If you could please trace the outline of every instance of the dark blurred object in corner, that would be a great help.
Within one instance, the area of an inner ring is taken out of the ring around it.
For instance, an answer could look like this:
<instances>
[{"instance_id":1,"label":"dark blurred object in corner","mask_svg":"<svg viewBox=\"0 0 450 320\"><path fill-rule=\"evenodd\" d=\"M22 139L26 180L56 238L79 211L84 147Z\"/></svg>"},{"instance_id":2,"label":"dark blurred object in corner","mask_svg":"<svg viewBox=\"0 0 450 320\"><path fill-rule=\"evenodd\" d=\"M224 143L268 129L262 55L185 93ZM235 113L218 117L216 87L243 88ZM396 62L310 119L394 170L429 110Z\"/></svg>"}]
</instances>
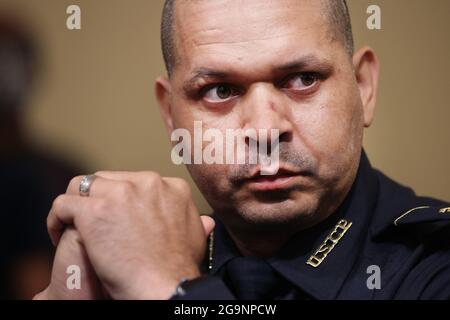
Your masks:
<instances>
[{"instance_id":1,"label":"dark blurred object in corner","mask_svg":"<svg viewBox=\"0 0 450 320\"><path fill-rule=\"evenodd\" d=\"M22 122L24 111L38 64L35 40L24 25L18 19L0 12L0 182L0 291L0 299L28 299L47 285L49 281L53 249L46 231L46 217L54 198L59 194L64 193L69 180L80 172L64 161L43 151L35 150L27 141Z\"/></svg>"}]
</instances>

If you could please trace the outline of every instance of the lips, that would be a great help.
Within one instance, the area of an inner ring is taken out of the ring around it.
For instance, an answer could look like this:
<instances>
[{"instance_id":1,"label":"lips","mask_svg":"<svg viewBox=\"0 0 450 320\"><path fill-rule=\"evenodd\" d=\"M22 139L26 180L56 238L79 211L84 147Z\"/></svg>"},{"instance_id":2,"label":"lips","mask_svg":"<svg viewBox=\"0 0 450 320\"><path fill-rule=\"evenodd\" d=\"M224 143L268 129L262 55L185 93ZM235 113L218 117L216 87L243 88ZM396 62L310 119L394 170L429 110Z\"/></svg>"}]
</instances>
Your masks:
<instances>
[{"instance_id":1,"label":"lips","mask_svg":"<svg viewBox=\"0 0 450 320\"><path fill-rule=\"evenodd\" d=\"M259 173L248 179L245 182L249 188L255 191L262 191L279 190L291 188L294 183L299 174L291 171L285 170L279 170L277 174L273 175L262 175Z\"/></svg>"}]
</instances>

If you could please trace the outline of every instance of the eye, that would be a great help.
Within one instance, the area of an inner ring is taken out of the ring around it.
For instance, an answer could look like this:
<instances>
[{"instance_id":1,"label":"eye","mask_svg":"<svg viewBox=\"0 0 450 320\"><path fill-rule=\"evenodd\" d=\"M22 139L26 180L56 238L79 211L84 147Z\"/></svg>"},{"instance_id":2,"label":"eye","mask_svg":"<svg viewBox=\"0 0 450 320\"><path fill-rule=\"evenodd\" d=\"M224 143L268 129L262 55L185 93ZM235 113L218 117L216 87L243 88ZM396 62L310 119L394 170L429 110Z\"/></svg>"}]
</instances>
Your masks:
<instances>
[{"instance_id":1,"label":"eye","mask_svg":"<svg viewBox=\"0 0 450 320\"><path fill-rule=\"evenodd\" d=\"M203 97L206 100L214 103L227 101L233 97L238 95L238 91L236 89L229 85L223 84L219 84L221 85L216 85L209 87L204 90Z\"/></svg>"},{"instance_id":2,"label":"eye","mask_svg":"<svg viewBox=\"0 0 450 320\"><path fill-rule=\"evenodd\" d=\"M306 90L313 87L318 81L319 79L318 75L314 73L302 73L294 76L289 79L285 82L284 87L295 90Z\"/></svg>"}]
</instances>

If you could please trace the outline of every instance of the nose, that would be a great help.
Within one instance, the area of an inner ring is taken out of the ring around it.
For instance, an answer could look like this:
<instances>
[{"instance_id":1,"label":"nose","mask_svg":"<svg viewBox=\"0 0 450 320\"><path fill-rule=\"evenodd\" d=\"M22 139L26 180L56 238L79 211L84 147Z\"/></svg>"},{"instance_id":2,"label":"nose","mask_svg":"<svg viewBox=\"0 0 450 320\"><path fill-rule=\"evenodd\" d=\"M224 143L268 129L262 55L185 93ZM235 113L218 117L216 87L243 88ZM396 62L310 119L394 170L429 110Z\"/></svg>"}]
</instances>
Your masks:
<instances>
[{"instance_id":1,"label":"nose","mask_svg":"<svg viewBox=\"0 0 450 320\"><path fill-rule=\"evenodd\" d=\"M283 96L276 87L271 84L263 83L259 83L253 85L247 92L244 101L242 101L242 125L244 130L249 129L257 130L264 129L267 133L267 141L263 135L256 135L256 144L265 143L269 148L274 145L274 139L277 139L279 144L281 141L288 142L292 137L293 125L289 108ZM255 136L246 136L246 142L248 145ZM271 131L274 129L278 131Z\"/></svg>"}]
</instances>

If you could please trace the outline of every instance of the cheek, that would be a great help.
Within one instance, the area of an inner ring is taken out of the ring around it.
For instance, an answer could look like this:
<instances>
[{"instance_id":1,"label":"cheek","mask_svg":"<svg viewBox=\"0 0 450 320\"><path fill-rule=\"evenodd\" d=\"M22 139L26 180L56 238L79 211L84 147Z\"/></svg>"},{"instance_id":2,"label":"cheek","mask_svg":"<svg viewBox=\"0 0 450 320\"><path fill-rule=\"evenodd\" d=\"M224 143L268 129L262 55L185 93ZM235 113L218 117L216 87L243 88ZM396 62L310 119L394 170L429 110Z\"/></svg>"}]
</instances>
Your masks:
<instances>
[{"instance_id":1,"label":"cheek","mask_svg":"<svg viewBox=\"0 0 450 320\"><path fill-rule=\"evenodd\" d=\"M331 105L320 104L320 105L307 108L310 109L305 112L304 110L297 112L296 121L297 132L303 144L315 153L320 154L336 151L344 144L349 131L349 122L343 113L336 109Z\"/></svg>"},{"instance_id":2,"label":"cheek","mask_svg":"<svg viewBox=\"0 0 450 320\"><path fill-rule=\"evenodd\" d=\"M189 104L188 104L182 100L175 100L172 105L171 114L174 128L185 128L189 130L194 127L194 115L191 108Z\"/></svg>"},{"instance_id":3,"label":"cheek","mask_svg":"<svg viewBox=\"0 0 450 320\"><path fill-rule=\"evenodd\" d=\"M187 168L193 180L209 204L214 207L219 203L225 199L230 199L232 190L226 177L227 177L228 168L224 165L213 165L204 164L200 165L187 165Z\"/></svg>"},{"instance_id":4,"label":"cheek","mask_svg":"<svg viewBox=\"0 0 450 320\"><path fill-rule=\"evenodd\" d=\"M341 166L356 154L362 142L363 119L362 110L357 100L352 93L347 96L331 95L323 98L307 106L300 106L294 113L296 124L296 132L301 142L323 166L328 167L337 166Z\"/></svg>"}]
</instances>

